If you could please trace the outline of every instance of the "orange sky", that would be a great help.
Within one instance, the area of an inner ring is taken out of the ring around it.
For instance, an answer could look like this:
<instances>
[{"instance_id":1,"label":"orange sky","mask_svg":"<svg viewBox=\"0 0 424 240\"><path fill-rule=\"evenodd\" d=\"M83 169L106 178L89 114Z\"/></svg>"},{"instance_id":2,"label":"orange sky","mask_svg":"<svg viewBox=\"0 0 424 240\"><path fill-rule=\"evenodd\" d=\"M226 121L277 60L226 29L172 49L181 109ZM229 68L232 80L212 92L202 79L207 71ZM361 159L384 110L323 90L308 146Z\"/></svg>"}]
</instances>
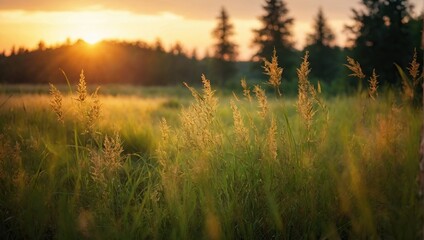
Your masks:
<instances>
[{"instance_id":1,"label":"orange sky","mask_svg":"<svg viewBox=\"0 0 424 240\"><path fill-rule=\"evenodd\" d=\"M188 53L195 47L200 56L214 43L210 33L216 24L216 18L222 5L227 9L231 21L235 26L236 35L232 39L239 44L239 59L244 60L249 59L254 51L250 46L253 36L251 30L260 27L260 22L256 19L263 14L262 6L264 0L218 0L214 1L194 0L164 0L160 1L140 0L64 0L60 1L48 0L0 0L0 50L4 49L8 52L13 45L35 48L40 40L44 40L48 45L64 42L68 38L74 40L81 38L89 42L94 42L103 39L134 40L141 40L153 43L159 37L167 49L177 41L182 43ZM298 48L303 46L305 39L305 34L311 31L311 27L319 6L323 8L329 24L336 34L338 44L343 45L345 41L345 36L342 31L344 25L350 23L351 8L357 6L353 0L323 0L319 1L305 0L285 0L291 15L295 20L293 31ZM409 1L416 5L415 12L420 12L423 8L422 0Z\"/></svg>"}]
</instances>

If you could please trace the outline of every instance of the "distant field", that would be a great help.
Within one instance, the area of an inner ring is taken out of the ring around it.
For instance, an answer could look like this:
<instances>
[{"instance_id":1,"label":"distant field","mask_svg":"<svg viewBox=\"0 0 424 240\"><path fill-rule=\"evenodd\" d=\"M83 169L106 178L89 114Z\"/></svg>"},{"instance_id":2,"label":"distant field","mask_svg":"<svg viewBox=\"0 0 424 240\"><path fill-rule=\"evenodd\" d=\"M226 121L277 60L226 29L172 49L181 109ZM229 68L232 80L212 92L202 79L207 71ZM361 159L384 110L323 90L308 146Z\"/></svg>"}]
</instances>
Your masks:
<instances>
[{"instance_id":1,"label":"distant field","mask_svg":"<svg viewBox=\"0 0 424 240\"><path fill-rule=\"evenodd\" d=\"M181 82L181 86L173 86L165 87L167 86L155 87L145 87L129 85L120 85L116 84L102 85L100 87L100 92L104 95L127 95L143 97L189 97L190 94ZM4 95L17 94L49 94L49 84L39 84L35 85L29 84L0 84L0 93ZM56 87L65 94L69 94L69 88L66 84L58 85ZM89 85L88 88L90 91L94 91L99 85Z\"/></svg>"},{"instance_id":2,"label":"distant field","mask_svg":"<svg viewBox=\"0 0 424 240\"><path fill-rule=\"evenodd\" d=\"M64 96L46 94L49 86L2 86L0 97L0 186L2 190L0 198L1 233L7 238L65 238L136 239L140 238L213 239L251 238L256 239L285 238L291 239L314 238L384 238L407 239L416 238L421 226L421 211L417 197L418 154L421 111L403 101L393 93L381 93L375 101L362 94L319 101L304 99L305 112L299 108L299 99L278 97L273 92L263 96L260 89L253 93L253 86L249 86L251 101L241 89L233 93L216 94L206 85L191 97L190 89L121 87L101 88L97 95L92 95L94 89L89 89L85 96L74 86L70 97L68 87L59 87ZM61 103L59 115L56 104L51 102L55 99Z\"/></svg>"}]
</instances>

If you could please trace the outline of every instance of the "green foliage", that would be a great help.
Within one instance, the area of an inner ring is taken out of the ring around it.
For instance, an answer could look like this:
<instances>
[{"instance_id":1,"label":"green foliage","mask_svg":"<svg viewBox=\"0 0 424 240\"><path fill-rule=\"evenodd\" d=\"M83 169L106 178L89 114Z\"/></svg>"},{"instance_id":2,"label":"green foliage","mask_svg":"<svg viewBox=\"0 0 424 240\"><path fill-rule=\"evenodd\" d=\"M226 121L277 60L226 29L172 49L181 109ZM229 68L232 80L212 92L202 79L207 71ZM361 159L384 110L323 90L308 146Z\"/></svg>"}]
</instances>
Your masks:
<instances>
[{"instance_id":1,"label":"green foliage","mask_svg":"<svg viewBox=\"0 0 424 240\"><path fill-rule=\"evenodd\" d=\"M353 45L353 57L361 62L364 66L364 73L370 76L374 67L381 76L382 83L388 83L394 85L400 85L400 81L394 68L393 63L399 64L403 66L407 63L413 54L412 49L421 47L411 38L417 34L409 30L408 22L411 21L411 14L408 0L382 0L378 1L372 0L361 0L361 8L353 9L353 19L354 23L347 28L351 34L351 41Z\"/></svg>"},{"instance_id":2,"label":"green foliage","mask_svg":"<svg viewBox=\"0 0 424 240\"><path fill-rule=\"evenodd\" d=\"M314 22L313 29L314 32L308 35L307 40L307 44L304 49L310 53L310 60L311 67L314 71L311 72L311 78L319 79L321 82L325 82L330 83L340 76L340 70L341 65L335 63L340 62L341 54L341 50L337 47L334 46L335 35L331 29L328 25L322 9L320 8Z\"/></svg>"}]
</instances>

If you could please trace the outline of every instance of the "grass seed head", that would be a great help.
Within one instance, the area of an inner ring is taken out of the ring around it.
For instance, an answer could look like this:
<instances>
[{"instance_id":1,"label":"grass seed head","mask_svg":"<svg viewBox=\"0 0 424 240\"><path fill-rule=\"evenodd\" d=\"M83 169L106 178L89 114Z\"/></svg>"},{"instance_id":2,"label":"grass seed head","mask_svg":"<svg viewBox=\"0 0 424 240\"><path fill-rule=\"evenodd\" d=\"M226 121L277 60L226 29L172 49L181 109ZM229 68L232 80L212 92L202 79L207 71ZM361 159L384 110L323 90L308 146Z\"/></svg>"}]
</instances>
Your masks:
<instances>
[{"instance_id":1,"label":"grass seed head","mask_svg":"<svg viewBox=\"0 0 424 240\"><path fill-rule=\"evenodd\" d=\"M113 137L105 136L103 145L103 149L99 152L95 150L90 150L91 162L91 167L90 172L93 180L98 183L104 186L110 181L113 180L117 172L122 166L123 157L122 154L123 151L122 142L118 133L116 131Z\"/></svg>"},{"instance_id":2,"label":"grass seed head","mask_svg":"<svg viewBox=\"0 0 424 240\"><path fill-rule=\"evenodd\" d=\"M88 112L87 119L87 131L91 133L93 133L96 126L100 118L101 108L101 104L98 95L99 86L91 96L92 100L92 102L90 108Z\"/></svg>"},{"instance_id":3,"label":"grass seed head","mask_svg":"<svg viewBox=\"0 0 424 240\"><path fill-rule=\"evenodd\" d=\"M82 69L80 76L79 82L77 86L77 92L78 96L77 100L81 102L84 102L87 97L87 87L84 74L84 72Z\"/></svg>"},{"instance_id":4,"label":"grass seed head","mask_svg":"<svg viewBox=\"0 0 424 240\"><path fill-rule=\"evenodd\" d=\"M361 80L365 78L365 76L362 71L362 69L359 63L353 59L349 57L347 57L347 60L348 64L344 64L345 66L349 68L352 72L349 76L353 76L356 77Z\"/></svg>"},{"instance_id":5,"label":"grass seed head","mask_svg":"<svg viewBox=\"0 0 424 240\"><path fill-rule=\"evenodd\" d=\"M203 95L199 94L195 89L185 84L192 93L195 98L196 102L192 104L189 108L182 111L180 116L182 128L182 138L185 145L190 148L196 148L202 150L215 144L218 140L218 136L211 130L213 122L215 118L218 105L218 99L214 95L215 91L211 89L210 81L202 74L203 90Z\"/></svg>"},{"instance_id":6,"label":"grass seed head","mask_svg":"<svg viewBox=\"0 0 424 240\"><path fill-rule=\"evenodd\" d=\"M410 62L410 66L407 68L411 77L412 77L413 81L413 85L414 87L418 84L419 78L419 73L420 65L417 61L417 54L416 49L414 49L414 53L412 61Z\"/></svg>"},{"instance_id":7,"label":"grass seed head","mask_svg":"<svg viewBox=\"0 0 424 240\"><path fill-rule=\"evenodd\" d=\"M241 85L243 89L243 94L246 99L250 102L252 101L250 93L250 90L245 79L243 79L245 78L241 79Z\"/></svg>"},{"instance_id":8,"label":"grass seed head","mask_svg":"<svg viewBox=\"0 0 424 240\"><path fill-rule=\"evenodd\" d=\"M60 92L53 84L49 84L50 86L50 95L51 97L50 104L53 110L56 114L57 118L59 122L64 123L63 112L62 106L62 102L63 98L61 93Z\"/></svg>"},{"instance_id":9,"label":"grass seed head","mask_svg":"<svg viewBox=\"0 0 424 240\"><path fill-rule=\"evenodd\" d=\"M256 95L256 97L258 101L260 109L259 115L264 119L265 119L269 111L268 104L265 92L260 86L256 85L255 84L254 91L253 91Z\"/></svg>"},{"instance_id":10,"label":"grass seed head","mask_svg":"<svg viewBox=\"0 0 424 240\"><path fill-rule=\"evenodd\" d=\"M239 110L237 106L232 99L231 101L230 99L230 103L233 114L234 128L235 133L236 137L236 143L240 144L240 146L243 146L249 143L249 133L243 122L243 119Z\"/></svg>"},{"instance_id":11,"label":"grass seed head","mask_svg":"<svg viewBox=\"0 0 424 240\"><path fill-rule=\"evenodd\" d=\"M278 96L281 96L281 91L280 93L279 87L281 83L281 79L283 71L283 68L279 67L278 64L278 59L277 57L275 48L274 48L271 62L270 62L265 59L264 61L264 65L263 67L265 71L265 74L269 76L268 84L274 87Z\"/></svg>"},{"instance_id":12,"label":"grass seed head","mask_svg":"<svg viewBox=\"0 0 424 240\"><path fill-rule=\"evenodd\" d=\"M163 142L167 142L169 139L170 132L170 128L165 118L162 118L160 122L160 129L162 140Z\"/></svg>"},{"instance_id":13,"label":"grass seed head","mask_svg":"<svg viewBox=\"0 0 424 240\"><path fill-rule=\"evenodd\" d=\"M158 161L159 163L162 167L166 167L166 162L168 158L167 150L167 146L168 146L173 143L168 142L170 141L170 128L165 118L162 118L160 122L160 130L162 139L161 140L158 145L156 152L158 157Z\"/></svg>"},{"instance_id":14,"label":"grass seed head","mask_svg":"<svg viewBox=\"0 0 424 240\"><path fill-rule=\"evenodd\" d=\"M297 105L298 111L306 127L306 131L307 131L309 135L312 124L314 114L315 116L315 111L313 105L313 101L316 96L316 92L314 88L310 83L308 79L308 75L310 71L308 57L310 53L306 52L302 62L300 68L297 69L298 81L298 98Z\"/></svg>"},{"instance_id":15,"label":"grass seed head","mask_svg":"<svg viewBox=\"0 0 424 240\"><path fill-rule=\"evenodd\" d=\"M377 81L378 75L377 76L374 68L373 71L371 78L369 80L369 95L371 98L371 99L375 100L378 95L377 89L378 87L378 79Z\"/></svg>"}]
</instances>

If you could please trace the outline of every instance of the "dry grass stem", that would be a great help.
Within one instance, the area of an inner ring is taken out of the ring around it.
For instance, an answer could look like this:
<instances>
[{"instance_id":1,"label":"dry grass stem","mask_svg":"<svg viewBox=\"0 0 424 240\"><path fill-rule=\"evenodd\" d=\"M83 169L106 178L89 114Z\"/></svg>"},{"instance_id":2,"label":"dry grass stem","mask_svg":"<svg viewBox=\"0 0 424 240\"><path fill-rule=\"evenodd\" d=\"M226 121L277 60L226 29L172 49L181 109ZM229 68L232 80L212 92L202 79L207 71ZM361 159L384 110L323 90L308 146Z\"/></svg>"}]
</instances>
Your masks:
<instances>
[{"instance_id":1,"label":"dry grass stem","mask_svg":"<svg viewBox=\"0 0 424 240\"><path fill-rule=\"evenodd\" d=\"M77 92L78 96L77 100L81 102L81 103L84 102L87 97L87 87L84 74L84 72L82 69L80 76L79 82L77 86Z\"/></svg>"},{"instance_id":2,"label":"dry grass stem","mask_svg":"<svg viewBox=\"0 0 424 240\"><path fill-rule=\"evenodd\" d=\"M117 172L122 166L123 157L121 155L123 151L122 143L119 134L116 132L113 137L105 136L103 147L102 151L100 152L93 150L90 151L91 159L91 163L92 165L90 171L93 180L98 183L102 185L106 185L108 181L113 180Z\"/></svg>"},{"instance_id":3,"label":"dry grass stem","mask_svg":"<svg viewBox=\"0 0 424 240\"><path fill-rule=\"evenodd\" d=\"M236 137L236 141L240 146L244 146L248 144L249 142L249 132L247 128L245 126L241 115L236 104L235 104L233 100L230 100L230 103L233 114L234 128L235 133Z\"/></svg>"},{"instance_id":4,"label":"dry grass stem","mask_svg":"<svg viewBox=\"0 0 424 240\"><path fill-rule=\"evenodd\" d=\"M50 104L53 110L56 114L57 118L59 122L64 123L63 113L62 104L62 99L63 99L62 95L58 89L52 84L48 84L50 85L50 95L51 97Z\"/></svg>"},{"instance_id":5,"label":"dry grass stem","mask_svg":"<svg viewBox=\"0 0 424 240\"><path fill-rule=\"evenodd\" d=\"M310 83L308 79L308 75L310 71L309 67L308 56L309 56L307 51L300 66L297 70L298 80L298 95L297 108L300 115L303 120L304 124L309 135L311 128L312 124L314 115L315 115L315 111L313 107L313 99L317 97L316 91Z\"/></svg>"},{"instance_id":6,"label":"dry grass stem","mask_svg":"<svg viewBox=\"0 0 424 240\"><path fill-rule=\"evenodd\" d=\"M165 118L162 118L160 122L160 130L163 143L164 142L168 142L170 135L170 128Z\"/></svg>"},{"instance_id":7,"label":"dry grass stem","mask_svg":"<svg viewBox=\"0 0 424 240\"><path fill-rule=\"evenodd\" d=\"M277 57L275 48L274 48L271 62L270 62L265 59L264 61L264 65L263 67L265 71L265 74L269 76L268 84L274 87L277 96L281 96L281 93L279 88L281 83L281 79L283 71L283 68L279 67L278 64L278 59Z\"/></svg>"},{"instance_id":8,"label":"dry grass stem","mask_svg":"<svg viewBox=\"0 0 424 240\"><path fill-rule=\"evenodd\" d=\"M414 98L414 89L410 82L407 78L408 77L402 77L402 82L403 96L404 100L408 101L412 101Z\"/></svg>"},{"instance_id":9,"label":"dry grass stem","mask_svg":"<svg viewBox=\"0 0 424 240\"><path fill-rule=\"evenodd\" d=\"M277 149L278 147L276 139L277 133L277 124L275 119L274 116L271 120L271 125L268 131L267 138L268 149L270 156L273 161L276 161L278 156Z\"/></svg>"},{"instance_id":10,"label":"dry grass stem","mask_svg":"<svg viewBox=\"0 0 424 240\"><path fill-rule=\"evenodd\" d=\"M414 49L414 53L413 58L411 62L409 67L407 68L411 77L412 77L413 81L413 85L414 87L418 85L419 79L419 73L420 65L417 61L417 54L416 49Z\"/></svg>"},{"instance_id":11,"label":"dry grass stem","mask_svg":"<svg viewBox=\"0 0 424 240\"><path fill-rule=\"evenodd\" d=\"M254 92L258 101L260 109L259 115L264 119L265 119L269 111L268 104L265 92L260 86L256 85L255 84L254 91Z\"/></svg>"},{"instance_id":12,"label":"dry grass stem","mask_svg":"<svg viewBox=\"0 0 424 240\"><path fill-rule=\"evenodd\" d=\"M374 68L373 71L371 78L369 80L369 95L371 98L371 99L375 100L378 95L377 89L378 87L378 74L377 76Z\"/></svg>"},{"instance_id":13,"label":"dry grass stem","mask_svg":"<svg viewBox=\"0 0 424 240\"><path fill-rule=\"evenodd\" d=\"M203 149L216 144L218 140L218 136L215 135L212 129L212 123L215 118L218 102L217 98L214 95L214 90L211 89L210 81L202 74L203 94L201 95L193 88L184 83L192 93L195 98L196 102L191 105L188 109L183 110L180 116L182 127L182 136L186 147L193 147L199 149Z\"/></svg>"},{"instance_id":14,"label":"dry grass stem","mask_svg":"<svg viewBox=\"0 0 424 240\"><path fill-rule=\"evenodd\" d=\"M91 96L92 100L92 103L88 112L87 121L87 131L91 133L93 133L96 126L100 118L101 108L101 104L98 95L99 86Z\"/></svg>"},{"instance_id":15,"label":"dry grass stem","mask_svg":"<svg viewBox=\"0 0 424 240\"><path fill-rule=\"evenodd\" d=\"M251 102L252 98L251 100L250 90L245 79L242 79L241 81L241 85L243 89L243 94L246 99L250 102Z\"/></svg>"},{"instance_id":16,"label":"dry grass stem","mask_svg":"<svg viewBox=\"0 0 424 240\"><path fill-rule=\"evenodd\" d=\"M165 118L162 118L160 122L160 130L162 139L160 141L157 149L156 152L158 156L158 161L161 166L164 167L166 166L166 161L168 158L167 150L167 146L169 146L170 142L169 143L170 137L170 128Z\"/></svg>"},{"instance_id":17,"label":"dry grass stem","mask_svg":"<svg viewBox=\"0 0 424 240\"><path fill-rule=\"evenodd\" d=\"M352 72L349 76L353 76L356 77L361 80L365 78L365 76L362 71L362 69L359 63L353 59L349 57L347 57L347 62L349 63L344 65L349 68Z\"/></svg>"}]
</instances>

